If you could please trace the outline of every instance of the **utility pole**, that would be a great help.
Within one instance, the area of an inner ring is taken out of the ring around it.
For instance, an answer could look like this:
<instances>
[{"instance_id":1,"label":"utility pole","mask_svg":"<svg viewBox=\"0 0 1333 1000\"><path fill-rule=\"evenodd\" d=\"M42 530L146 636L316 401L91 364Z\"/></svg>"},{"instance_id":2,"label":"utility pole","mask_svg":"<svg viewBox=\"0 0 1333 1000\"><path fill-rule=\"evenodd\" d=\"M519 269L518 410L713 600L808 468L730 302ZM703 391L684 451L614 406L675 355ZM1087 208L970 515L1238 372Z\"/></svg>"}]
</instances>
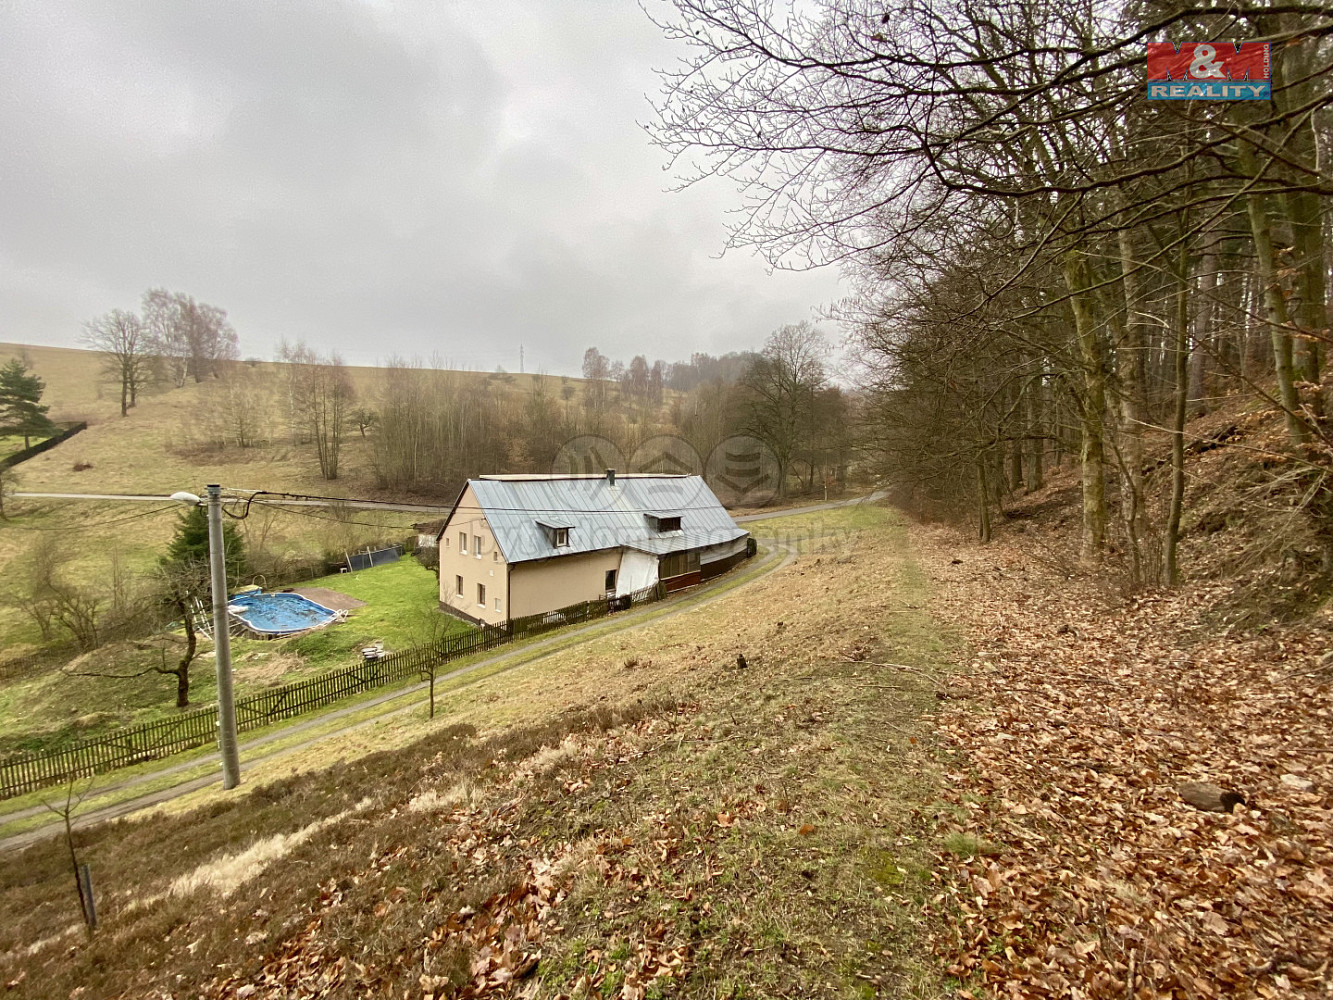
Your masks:
<instances>
[{"instance_id":1,"label":"utility pole","mask_svg":"<svg viewBox=\"0 0 1333 1000\"><path fill-rule=\"evenodd\" d=\"M233 691L229 635L228 606L220 485L208 484L206 491L212 596L213 600L214 630L218 707L219 740L222 762L224 790L234 788L240 783L240 771Z\"/></svg>"},{"instance_id":2,"label":"utility pole","mask_svg":"<svg viewBox=\"0 0 1333 1000\"><path fill-rule=\"evenodd\" d=\"M524 373L524 345L520 344L520 374Z\"/></svg>"}]
</instances>

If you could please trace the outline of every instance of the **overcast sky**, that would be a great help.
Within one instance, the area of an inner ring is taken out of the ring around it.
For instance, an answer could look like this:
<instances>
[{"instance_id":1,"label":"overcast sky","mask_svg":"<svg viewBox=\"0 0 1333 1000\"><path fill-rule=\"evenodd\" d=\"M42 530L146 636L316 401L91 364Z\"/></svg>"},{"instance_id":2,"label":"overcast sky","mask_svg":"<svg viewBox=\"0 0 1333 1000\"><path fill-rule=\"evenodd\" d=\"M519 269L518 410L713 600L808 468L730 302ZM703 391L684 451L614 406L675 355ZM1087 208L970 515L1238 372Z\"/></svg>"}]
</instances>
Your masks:
<instances>
[{"instance_id":1,"label":"overcast sky","mask_svg":"<svg viewBox=\"0 0 1333 1000\"><path fill-rule=\"evenodd\" d=\"M0 20L0 340L73 346L84 320L114 307L134 308L148 286L184 291L229 310L245 355L269 357L282 336L341 352L350 363L373 364L393 354L441 357L458 367L518 369L519 344L526 345L527 370L576 374L587 345L624 360L636 353L673 360L759 345L775 326L804 319L841 294L834 271L768 274L762 261L742 251L717 259L725 240L726 212L740 203L734 188L722 180L675 193L663 152L651 145L638 123L650 119L657 69L680 55L632 0L534 0L476 3L304 0L274 2L3 0Z\"/></svg>"}]
</instances>

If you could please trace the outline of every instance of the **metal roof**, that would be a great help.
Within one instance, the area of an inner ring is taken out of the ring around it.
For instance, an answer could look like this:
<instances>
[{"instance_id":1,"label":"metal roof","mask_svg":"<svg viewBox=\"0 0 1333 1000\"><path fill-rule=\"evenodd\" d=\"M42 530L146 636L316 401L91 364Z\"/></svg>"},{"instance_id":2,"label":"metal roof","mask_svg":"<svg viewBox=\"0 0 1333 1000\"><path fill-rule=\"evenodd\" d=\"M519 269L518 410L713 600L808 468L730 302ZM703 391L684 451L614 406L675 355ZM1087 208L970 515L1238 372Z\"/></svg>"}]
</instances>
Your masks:
<instances>
[{"instance_id":1,"label":"metal roof","mask_svg":"<svg viewBox=\"0 0 1333 1000\"><path fill-rule=\"evenodd\" d=\"M604 477L498 478L485 477L468 481L506 562L515 563L622 547L663 554L730 542L748 533L738 527L700 476L638 475L617 477L613 486ZM645 514L667 511L682 518L680 531L655 532ZM568 546L555 547L541 523L569 523Z\"/></svg>"}]
</instances>

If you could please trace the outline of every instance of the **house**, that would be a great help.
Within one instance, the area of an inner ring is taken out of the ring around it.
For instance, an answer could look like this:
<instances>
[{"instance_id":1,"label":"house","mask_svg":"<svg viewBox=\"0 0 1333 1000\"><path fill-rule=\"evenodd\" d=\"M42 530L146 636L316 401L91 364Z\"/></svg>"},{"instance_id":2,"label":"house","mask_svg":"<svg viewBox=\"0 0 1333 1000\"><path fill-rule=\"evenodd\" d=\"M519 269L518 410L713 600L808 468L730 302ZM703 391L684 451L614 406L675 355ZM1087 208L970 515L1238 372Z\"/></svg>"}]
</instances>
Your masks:
<instances>
[{"instance_id":1,"label":"house","mask_svg":"<svg viewBox=\"0 0 1333 1000\"><path fill-rule=\"evenodd\" d=\"M604 475L500 475L469 480L438 535L440 608L475 623L498 624L592 600L625 597L663 582L668 591L696 584L731 568L748 555L748 532L738 527L700 476L649 474L618 475L611 469Z\"/></svg>"}]
</instances>

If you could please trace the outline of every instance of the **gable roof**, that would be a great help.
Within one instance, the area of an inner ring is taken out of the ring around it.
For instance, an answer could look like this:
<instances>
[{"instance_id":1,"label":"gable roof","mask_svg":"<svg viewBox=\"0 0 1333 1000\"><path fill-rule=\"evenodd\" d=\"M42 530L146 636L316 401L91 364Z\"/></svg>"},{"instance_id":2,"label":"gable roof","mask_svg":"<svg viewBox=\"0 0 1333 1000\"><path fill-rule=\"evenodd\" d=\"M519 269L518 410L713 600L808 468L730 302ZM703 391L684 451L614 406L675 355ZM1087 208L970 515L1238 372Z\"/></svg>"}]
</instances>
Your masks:
<instances>
[{"instance_id":1,"label":"gable roof","mask_svg":"<svg viewBox=\"0 0 1333 1000\"><path fill-rule=\"evenodd\" d=\"M505 560L510 564L614 548L632 548L658 555L729 542L748 534L737 526L701 477L633 474L617 476L614 485L602 476L508 477L483 477L468 482ZM646 515L668 512L683 519L680 531L658 532L651 526ZM568 545L555 547L552 535L541 526L553 524L569 528Z\"/></svg>"}]
</instances>

